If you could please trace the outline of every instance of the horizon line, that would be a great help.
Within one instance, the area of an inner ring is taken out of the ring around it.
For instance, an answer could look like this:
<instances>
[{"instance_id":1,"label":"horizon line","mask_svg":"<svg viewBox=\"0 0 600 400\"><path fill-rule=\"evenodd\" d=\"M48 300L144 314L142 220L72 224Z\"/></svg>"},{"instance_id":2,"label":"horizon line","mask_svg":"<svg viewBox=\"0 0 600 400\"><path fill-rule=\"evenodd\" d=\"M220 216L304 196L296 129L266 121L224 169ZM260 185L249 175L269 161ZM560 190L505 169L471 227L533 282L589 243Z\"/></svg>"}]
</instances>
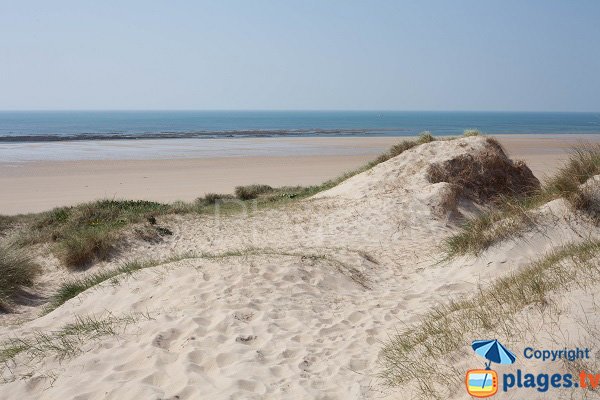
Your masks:
<instances>
[{"instance_id":1,"label":"horizon line","mask_svg":"<svg viewBox=\"0 0 600 400\"><path fill-rule=\"evenodd\" d=\"M600 110L593 111L589 110L576 110L512 110L474 110L450 109L446 110L422 109L326 109L310 109L306 108L290 109L234 109L217 108L213 109L194 109L190 108L172 109L149 108L113 109L108 108L104 109L98 108L66 109L52 109L41 108L37 109L0 109L0 113L15 112L412 112L435 113L535 113L600 113Z\"/></svg>"}]
</instances>

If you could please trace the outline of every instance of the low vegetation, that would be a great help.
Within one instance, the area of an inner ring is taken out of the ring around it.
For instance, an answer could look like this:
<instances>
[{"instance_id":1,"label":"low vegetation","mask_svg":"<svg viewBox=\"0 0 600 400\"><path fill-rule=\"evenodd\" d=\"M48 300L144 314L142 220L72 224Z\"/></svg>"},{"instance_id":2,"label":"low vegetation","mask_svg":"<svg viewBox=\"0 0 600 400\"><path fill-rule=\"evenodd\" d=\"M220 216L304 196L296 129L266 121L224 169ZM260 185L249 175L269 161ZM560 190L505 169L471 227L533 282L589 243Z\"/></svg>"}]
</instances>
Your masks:
<instances>
[{"instance_id":1,"label":"low vegetation","mask_svg":"<svg viewBox=\"0 0 600 400\"><path fill-rule=\"evenodd\" d=\"M222 202L226 200L230 200L235 198L233 195L227 194L208 193L203 197L205 198L200 198L196 201L198 202L205 205L213 205L219 202Z\"/></svg>"},{"instance_id":2,"label":"low vegetation","mask_svg":"<svg viewBox=\"0 0 600 400\"><path fill-rule=\"evenodd\" d=\"M108 281L116 282L124 276L130 275L140 270L187 259L219 260L232 257L244 257L262 255L291 256L313 261L322 260L329 262L339 271L364 288L369 289L367 279L359 270L336 259L322 254L309 254L289 252L284 252L266 248L249 248L242 250L235 250L219 253L184 253L163 259L134 260L122 264L117 268L102 270L88 275L63 282L51 299L45 309L47 314L81 293L102 283Z\"/></svg>"},{"instance_id":3,"label":"low vegetation","mask_svg":"<svg viewBox=\"0 0 600 400\"><path fill-rule=\"evenodd\" d=\"M157 262L151 261L142 262L140 261L134 261L125 263L118 267L113 269L103 270L88 275L84 277L71 280L63 283L55 294L51 298L46 310L48 313L86 290L99 284L124 274L130 274L141 269L157 265Z\"/></svg>"},{"instance_id":4,"label":"low vegetation","mask_svg":"<svg viewBox=\"0 0 600 400\"><path fill-rule=\"evenodd\" d=\"M40 271L39 267L30 256L22 250L12 246L0 246L0 311L8 311L22 288L32 286L36 276Z\"/></svg>"},{"instance_id":5,"label":"low vegetation","mask_svg":"<svg viewBox=\"0 0 600 400\"><path fill-rule=\"evenodd\" d=\"M494 244L510 238L517 237L526 228L535 224L535 217L532 210L550 201L560 198L567 199L574 209L590 216L596 223L600 223L600 199L598 188L593 185L585 189L580 186L594 176L600 174L600 145L573 148L570 158L558 172L537 189L524 193L506 193L496 197L494 207L487 211L467 221L459 232L446 240L446 250L450 256L470 254L476 255Z\"/></svg>"},{"instance_id":6,"label":"low vegetation","mask_svg":"<svg viewBox=\"0 0 600 400\"><path fill-rule=\"evenodd\" d=\"M460 349L474 337L494 337L511 338L520 335L519 329L520 324L515 322L515 318L519 312L530 306L547 307L550 294L557 291L566 290L574 285L584 286L600 282L600 241L590 241L579 244L567 245L552 252L518 272L498 280L489 287L483 289L474 297L455 301L436 307L417 324L409 327L389 340L383 349L381 377L390 385L395 386L413 383L415 390L414 397L421 399L445 399L451 396L450 388L458 386L465 371L455 372L446 360L456 351ZM431 376L436 376L436 382L432 382ZM439 370L446 368L445 372Z\"/></svg>"},{"instance_id":7,"label":"low vegetation","mask_svg":"<svg viewBox=\"0 0 600 400\"><path fill-rule=\"evenodd\" d=\"M462 196L470 198L483 203L503 196L512 198L517 197L523 197L533 193L541 187L538 180L523 162L514 162L507 157L501 146L495 139L487 138L489 146L484 150L475 154L467 154L456 157L442 163L431 164L427 172L431 183L447 182L459 190Z\"/></svg>"},{"instance_id":8,"label":"low vegetation","mask_svg":"<svg viewBox=\"0 0 600 400\"><path fill-rule=\"evenodd\" d=\"M83 345L94 339L108 335L114 335L118 333L118 327L136 322L141 318L151 318L146 314L132 314L118 317L112 315L102 318L91 316L76 316L75 322L68 324L57 330L48 333L36 331L25 337L12 338L0 344L0 363L6 366L8 362L20 354L26 354L29 359L39 359L49 356L55 356L60 360L71 357L79 353Z\"/></svg>"},{"instance_id":9,"label":"low vegetation","mask_svg":"<svg viewBox=\"0 0 600 400\"><path fill-rule=\"evenodd\" d=\"M262 184L252 184L254 185L243 186L239 186L235 188L235 195L238 199L243 200L249 200L256 199L260 195L268 193L272 193L274 189L271 186Z\"/></svg>"},{"instance_id":10,"label":"low vegetation","mask_svg":"<svg viewBox=\"0 0 600 400\"><path fill-rule=\"evenodd\" d=\"M466 129L465 131L464 129L463 136L465 137L480 136L481 134L481 132L479 130L475 129Z\"/></svg>"}]
</instances>

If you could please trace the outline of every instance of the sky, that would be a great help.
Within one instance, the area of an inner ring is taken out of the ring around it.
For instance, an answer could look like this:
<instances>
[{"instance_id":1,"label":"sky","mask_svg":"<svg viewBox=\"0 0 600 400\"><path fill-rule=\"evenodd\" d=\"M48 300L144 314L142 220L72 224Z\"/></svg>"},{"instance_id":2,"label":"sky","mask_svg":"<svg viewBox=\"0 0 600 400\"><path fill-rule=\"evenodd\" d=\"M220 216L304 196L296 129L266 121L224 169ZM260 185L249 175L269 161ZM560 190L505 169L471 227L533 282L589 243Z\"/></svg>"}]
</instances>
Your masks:
<instances>
[{"instance_id":1,"label":"sky","mask_svg":"<svg viewBox=\"0 0 600 400\"><path fill-rule=\"evenodd\" d=\"M247 110L391 110L600 111L600 0L444 0L390 1L318 0L110 1L26 1L0 0L0 110L124 109L129 110L211 110L222 109Z\"/></svg>"}]
</instances>

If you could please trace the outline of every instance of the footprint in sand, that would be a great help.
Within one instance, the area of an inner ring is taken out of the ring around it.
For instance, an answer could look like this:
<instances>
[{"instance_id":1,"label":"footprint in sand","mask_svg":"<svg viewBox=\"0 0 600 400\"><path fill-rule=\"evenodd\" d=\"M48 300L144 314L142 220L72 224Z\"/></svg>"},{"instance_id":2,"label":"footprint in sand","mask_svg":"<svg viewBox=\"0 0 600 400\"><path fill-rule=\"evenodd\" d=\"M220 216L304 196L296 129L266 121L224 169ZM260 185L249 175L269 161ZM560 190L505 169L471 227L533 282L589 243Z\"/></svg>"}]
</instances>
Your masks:
<instances>
[{"instance_id":1,"label":"footprint in sand","mask_svg":"<svg viewBox=\"0 0 600 400\"><path fill-rule=\"evenodd\" d=\"M178 330L172 328L168 330L157 335L154 339L152 343L153 346L166 350L168 350L171 344L180 334Z\"/></svg>"},{"instance_id":2,"label":"footprint in sand","mask_svg":"<svg viewBox=\"0 0 600 400\"><path fill-rule=\"evenodd\" d=\"M247 335L249 336L239 336L236 338L236 342L244 344L249 344L255 340L256 340L257 336L251 335Z\"/></svg>"}]
</instances>

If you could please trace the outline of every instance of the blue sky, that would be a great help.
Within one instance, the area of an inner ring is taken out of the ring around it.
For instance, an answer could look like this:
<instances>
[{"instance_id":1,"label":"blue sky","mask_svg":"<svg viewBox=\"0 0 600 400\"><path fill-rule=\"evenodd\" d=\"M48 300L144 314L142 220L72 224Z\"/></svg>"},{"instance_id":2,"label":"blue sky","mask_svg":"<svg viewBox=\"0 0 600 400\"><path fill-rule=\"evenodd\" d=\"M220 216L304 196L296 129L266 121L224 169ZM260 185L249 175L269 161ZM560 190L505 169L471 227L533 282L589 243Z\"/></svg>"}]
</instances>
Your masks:
<instances>
[{"instance_id":1,"label":"blue sky","mask_svg":"<svg viewBox=\"0 0 600 400\"><path fill-rule=\"evenodd\" d=\"M0 109L328 109L566 111L600 111L600 1L594 0L386 1L316 0L296 1L226 0L204 1L0 1Z\"/></svg>"}]
</instances>

